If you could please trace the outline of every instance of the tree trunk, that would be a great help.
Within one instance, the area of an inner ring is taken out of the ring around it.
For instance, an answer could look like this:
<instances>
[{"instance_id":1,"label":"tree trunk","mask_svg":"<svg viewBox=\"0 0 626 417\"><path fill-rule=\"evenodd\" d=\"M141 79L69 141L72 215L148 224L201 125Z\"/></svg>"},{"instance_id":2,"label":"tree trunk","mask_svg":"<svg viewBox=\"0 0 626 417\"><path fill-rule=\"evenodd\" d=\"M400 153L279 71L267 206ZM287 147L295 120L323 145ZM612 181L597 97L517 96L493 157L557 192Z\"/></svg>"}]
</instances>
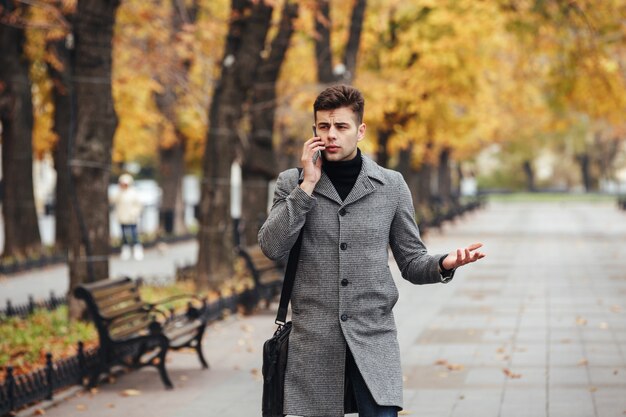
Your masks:
<instances>
[{"instance_id":1,"label":"tree trunk","mask_svg":"<svg viewBox=\"0 0 626 417\"><path fill-rule=\"evenodd\" d=\"M55 111L53 128L59 138L53 152L54 165L57 175L55 194L55 245L57 249L66 252L68 248L69 238L69 229L71 214L71 210L69 194L69 178L70 174L68 162L68 147L71 129L75 129L75 109L70 108L76 102L69 97L72 92L70 81L70 50L67 49L65 40L50 44L50 53L54 54L58 61L62 63L62 68L55 68L49 65L48 69L54 85L53 98Z\"/></svg>"},{"instance_id":2,"label":"tree trunk","mask_svg":"<svg viewBox=\"0 0 626 417\"><path fill-rule=\"evenodd\" d=\"M203 175L200 206L200 229L198 234L199 248L196 283L199 288L216 287L232 275L233 259L233 238L229 208L230 204L230 175L231 165L234 158L234 145L239 139L237 132L242 115L243 107L255 79L271 18L272 8L264 2L253 3L248 0L232 0L232 16L223 59L221 77L215 88L209 114L209 126L203 162Z\"/></svg>"},{"instance_id":3,"label":"tree trunk","mask_svg":"<svg viewBox=\"0 0 626 417\"><path fill-rule=\"evenodd\" d=\"M592 189L592 184L591 163L591 159L588 153L583 153L578 155L577 155L576 159L579 164L581 172L581 177L585 191L589 193Z\"/></svg>"},{"instance_id":4,"label":"tree trunk","mask_svg":"<svg viewBox=\"0 0 626 417\"><path fill-rule=\"evenodd\" d=\"M357 56L359 48L367 0L356 0L353 8L349 36L344 56L344 61L346 69L344 78L347 83L352 83L356 73L357 61Z\"/></svg>"},{"instance_id":5,"label":"tree trunk","mask_svg":"<svg viewBox=\"0 0 626 417\"><path fill-rule=\"evenodd\" d=\"M526 160L523 163L523 167L524 173L526 177L526 183L527 191L531 192L535 192L536 190L534 178L534 173L532 165L530 161Z\"/></svg>"},{"instance_id":6,"label":"tree trunk","mask_svg":"<svg viewBox=\"0 0 626 417\"><path fill-rule=\"evenodd\" d=\"M164 87L164 93L156 95L156 103L161 113L173 124L177 141L167 149L162 147L159 150L159 162L160 184L163 191L160 212L160 228L162 233L178 235L186 233L186 226L184 220L184 204L182 194L182 182L185 172L185 136L181 133L176 125L176 117L175 113L178 97L176 91L187 89L189 66L176 55L176 49L171 48L185 24L195 23L198 10L197 1L193 1L189 7L185 7L184 0L174 0L174 9L172 13L172 28L170 40L162 54L165 58L164 68L160 80Z\"/></svg>"},{"instance_id":7,"label":"tree trunk","mask_svg":"<svg viewBox=\"0 0 626 417\"><path fill-rule=\"evenodd\" d=\"M70 181L72 210L68 259L70 274L69 305L71 318L82 316L83 308L72 296L74 288L81 283L97 281L108 278L109 234L109 206L107 194L110 174L112 142L117 123L117 118L113 104L111 86L112 48L113 26L119 0L81 0L78 4L74 30L76 44L73 62L76 99L77 121L75 136L70 142L70 162L71 172Z\"/></svg>"},{"instance_id":8,"label":"tree trunk","mask_svg":"<svg viewBox=\"0 0 626 417\"><path fill-rule=\"evenodd\" d=\"M0 87L0 122L2 126L2 163L4 191L2 209L5 237L3 257L23 257L40 252L41 244L33 187L32 141L33 115L31 88L29 77L29 64L24 54L25 33L23 29L0 23ZM3 19L7 17L11 10L4 9L2 15Z\"/></svg>"},{"instance_id":9,"label":"tree trunk","mask_svg":"<svg viewBox=\"0 0 626 417\"><path fill-rule=\"evenodd\" d=\"M432 172L433 168L431 164L427 162L423 162L419 169L417 171L418 182L417 195L418 207L429 207L432 196L431 185Z\"/></svg>"},{"instance_id":10,"label":"tree trunk","mask_svg":"<svg viewBox=\"0 0 626 417\"><path fill-rule=\"evenodd\" d=\"M318 81L323 84L331 84L337 82L341 82L349 84L354 80L356 73L356 68L357 58L366 6L366 0L356 0L353 7L348 40L344 54L343 63L343 69L335 73L333 70L333 61L331 45L331 32L332 26L330 14L330 0L316 0L316 12L314 16L315 35L315 47Z\"/></svg>"},{"instance_id":11,"label":"tree trunk","mask_svg":"<svg viewBox=\"0 0 626 417\"><path fill-rule=\"evenodd\" d=\"M444 204L450 203L452 199L452 192L450 158L450 149L444 148L439 154L438 177L438 194Z\"/></svg>"},{"instance_id":12,"label":"tree trunk","mask_svg":"<svg viewBox=\"0 0 626 417\"><path fill-rule=\"evenodd\" d=\"M184 162L184 138L179 137L179 140L171 147L167 149L163 148L159 148L160 172L160 182L162 189L162 200L160 210L160 226L163 232L170 234L179 235L184 233L186 229L184 221L184 204L182 196L182 181L185 169Z\"/></svg>"},{"instance_id":13,"label":"tree trunk","mask_svg":"<svg viewBox=\"0 0 626 417\"><path fill-rule=\"evenodd\" d=\"M389 157L387 147L388 142L391 135L391 131L387 130L379 130L378 133L378 146L376 156L377 162L380 166L384 167L388 166Z\"/></svg>"},{"instance_id":14,"label":"tree trunk","mask_svg":"<svg viewBox=\"0 0 626 417\"><path fill-rule=\"evenodd\" d=\"M328 84L335 82L335 76L333 75L332 52L330 43L331 31L330 6L329 0L316 0L316 12L314 16L315 34L315 49L318 79L319 83Z\"/></svg>"},{"instance_id":15,"label":"tree trunk","mask_svg":"<svg viewBox=\"0 0 626 417\"><path fill-rule=\"evenodd\" d=\"M279 74L294 28L293 23L298 13L298 4L285 2L278 32L272 42L270 55L261 63L254 87L251 109L251 134L249 143L244 148L244 159L242 168L243 180L243 191L242 213L245 224L244 245L256 245L258 232L266 216L269 181L276 177L277 172L276 168L277 163L272 144L276 106L276 84Z\"/></svg>"}]
</instances>

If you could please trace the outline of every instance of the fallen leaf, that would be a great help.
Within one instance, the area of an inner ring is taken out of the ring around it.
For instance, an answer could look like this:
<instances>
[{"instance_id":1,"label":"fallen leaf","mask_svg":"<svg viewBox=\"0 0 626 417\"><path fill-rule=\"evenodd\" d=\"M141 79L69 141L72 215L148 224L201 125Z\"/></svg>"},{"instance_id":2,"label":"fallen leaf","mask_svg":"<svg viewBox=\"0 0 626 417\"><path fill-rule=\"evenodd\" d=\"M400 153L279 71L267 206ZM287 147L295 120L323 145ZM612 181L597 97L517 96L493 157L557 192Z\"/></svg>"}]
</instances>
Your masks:
<instances>
[{"instance_id":1,"label":"fallen leaf","mask_svg":"<svg viewBox=\"0 0 626 417\"><path fill-rule=\"evenodd\" d=\"M253 332L254 328L250 325L248 324L243 324L242 323L241 328L244 332L249 333Z\"/></svg>"},{"instance_id":2,"label":"fallen leaf","mask_svg":"<svg viewBox=\"0 0 626 417\"><path fill-rule=\"evenodd\" d=\"M505 348L503 347L499 347L501 348L498 348L496 352L499 353L503 353L505 352Z\"/></svg>"},{"instance_id":3,"label":"fallen leaf","mask_svg":"<svg viewBox=\"0 0 626 417\"><path fill-rule=\"evenodd\" d=\"M448 364L447 367L448 370L453 371L461 371L464 369L464 365L460 364Z\"/></svg>"},{"instance_id":4,"label":"fallen leaf","mask_svg":"<svg viewBox=\"0 0 626 417\"><path fill-rule=\"evenodd\" d=\"M134 389L127 389L123 391L119 394L125 397L137 396L141 395L141 391Z\"/></svg>"},{"instance_id":5,"label":"fallen leaf","mask_svg":"<svg viewBox=\"0 0 626 417\"><path fill-rule=\"evenodd\" d=\"M448 364L448 361L444 359L440 359L435 362L435 365L442 365L444 366Z\"/></svg>"},{"instance_id":6,"label":"fallen leaf","mask_svg":"<svg viewBox=\"0 0 626 417\"><path fill-rule=\"evenodd\" d=\"M45 410L40 408L39 408L35 410L34 414L37 415L43 415L45 414Z\"/></svg>"},{"instance_id":7,"label":"fallen leaf","mask_svg":"<svg viewBox=\"0 0 626 417\"><path fill-rule=\"evenodd\" d=\"M504 374L508 377L512 379L517 379L521 378L521 374L517 374L513 372L509 369L508 368L504 368L503 371Z\"/></svg>"},{"instance_id":8,"label":"fallen leaf","mask_svg":"<svg viewBox=\"0 0 626 417\"><path fill-rule=\"evenodd\" d=\"M259 370L258 368L254 368L251 370L251 374L255 376L259 374Z\"/></svg>"},{"instance_id":9,"label":"fallen leaf","mask_svg":"<svg viewBox=\"0 0 626 417\"><path fill-rule=\"evenodd\" d=\"M180 381L187 381L188 379L189 378L185 375L181 375L179 378Z\"/></svg>"},{"instance_id":10,"label":"fallen leaf","mask_svg":"<svg viewBox=\"0 0 626 417\"><path fill-rule=\"evenodd\" d=\"M403 410L399 412L398 411L398 415L410 415L413 413L409 410Z\"/></svg>"},{"instance_id":11,"label":"fallen leaf","mask_svg":"<svg viewBox=\"0 0 626 417\"><path fill-rule=\"evenodd\" d=\"M99 391L97 390L99 389L94 387L89 389L90 394L93 394L94 395L98 393Z\"/></svg>"},{"instance_id":12,"label":"fallen leaf","mask_svg":"<svg viewBox=\"0 0 626 417\"><path fill-rule=\"evenodd\" d=\"M81 411L85 411L87 410L87 406L83 404L80 404L76 405L76 410Z\"/></svg>"},{"instance_id":13,"label":"fallen leaf","mask_svg":"<svg viewBox=\"0 0 626 417\"><path fill-rule=\"evenodd\" d=\"M589 388L589 391L593 393L594 391L595 393L598 389L599 388L593 386Z\"/></svg>"},{"instance_id":14,"label":"fallen leaf","mask_svg":"<svg viewBox=\"0 0 626 417\"><path fill-rule=\"evenodd\" d=\"M612 307L611 305L610 311L614 313L618 313L622 312L622 310L621 306L617 305L613 305Z\"/></svg>"},{"instance_id":15,"label":"fallen leaf","mask_svg":"<svg viewBox=\"0 0 626 417\"><path fill-rule=\"evenodd\" d=\"M601 322L599 325L600 329L604 329L604 330L608 329L609 326L608 323L604 322Z\"/></svg>"},{"instance_id":16,"label":"fallen leaf","mask_svg":"<svg viewBox=\"0 0 626 417\"><path fill-rule=\"evenodd\" d=\"M584 366L588 365L588 360L584 358L582 359L578 362L578 366Z\"/></svg>"},{"instance_id":17,"label":"fallen leaf","mask_svg":"<svg viewBox=\"0 0 626 417\"><path fill-rule=\"evenodd\" d=\"M579 325L583 326L587 324L587 320L579 316L578 318L577 316L576 323Z\"/></svg>"},{"instance_id":18,"label":"fallen leaf","mask_svg":"<svg viewBox=\"0 0 626 417\"><path fill-rule=\"evenodd\" d=\"M107 406L109 408L115 408L115 404L112 403L108 403Z\"/></svg>"}]
</instances>

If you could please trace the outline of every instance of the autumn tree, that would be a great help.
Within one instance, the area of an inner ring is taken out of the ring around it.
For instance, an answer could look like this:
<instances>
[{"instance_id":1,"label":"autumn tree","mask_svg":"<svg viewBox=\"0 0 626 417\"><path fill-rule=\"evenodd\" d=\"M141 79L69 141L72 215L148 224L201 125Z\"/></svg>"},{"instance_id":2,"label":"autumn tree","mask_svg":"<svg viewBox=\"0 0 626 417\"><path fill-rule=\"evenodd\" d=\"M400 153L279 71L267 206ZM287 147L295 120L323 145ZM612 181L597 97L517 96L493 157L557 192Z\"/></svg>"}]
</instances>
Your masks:
<instances>
[{"instance_id":1,"label":"autumn tree","mask_svg":"<svg viewBox=\"0 0 626 417\"><path fill-rule=\"evenodd\" d=\"M235 147L239 139L238 133L245 103L254 83L270 23L273 8L267 1L232 0L231 17L222 63L220 79L216 82L209 112L209 126L204 153L200 210L200 229L198 233L199 249L196 280L198 287L216 286L231 276L233 261L233 237L230 214L230 170L234 157Z\"/></svg>"},{"instance_id":2,"label":"autumn tree","mask_svg":"<svg viewBox=\"0 0 626 417\"><path fill-rule=\"evenodd\" d=\"M26 29L28 7L16 1L7 1L0 4L0 123L2 127L2 146L3 194L2 214L4 219L5 241L2 257L21 257L33 254L40 250L41 243L33 191L32 156L33 107L29 74L29 62L25 54Z\"/></svg>"},{"instance_id":3,"label":"autumn tree","mask_svg":"<svg viewBox=\"0 0 626 417\"><path fill-rule=\"evenodd\" d=\"M275 116L277 104L276 84L294 29L294 22L298 14L298 4L285 1L282 11L277 33L264 52L255 82L252 88L250 108L250 122L251 126L247 141L243 142L243 162L242 166L243 182L242 215L245 222L245 244L250 245L256 243L258 231L266 215L269 182L277 176L277 166L273 143Z\"/></svg>"},{"instance_id":4,"label":"autumn tree","mask_svg":"<svg viewBox=\"0 0 626 417\"><path fill-rule=\"evenodd\" d=\"M158 72L157 80L160 84L160 90L156 95L156 103L165 120L163 124L159 146L159 160L160 184L163 190L161 210L161 229L176 234L180 234L185 230L184 217L184 207L182 195L182 181L185 170L185 150L186 138L177 121L177 107L180 103L180 97L188 91L188 74L192 62L191 49L187 44L193 41L192 33L198 12L198 5L196 0L187 5L181 0L174 0L174 6L171 12L169 37L159 50L161 65L156 67Z\"/></svg>"},{"instance_id":5,"label":"autumn tree","mask_svg":"<svg viewBox=\"0 0 626 417\"><path fill-rule=\"evenodd\" d=\"M113 137L117 123L117 118L113 103L111 87L112 47L113 27L119 0L80 0L78 4L73 31L75 42L75 53L72 64L76 103L76 131L70 142L70 151L72 211L68 259L70 274L70 297L77 284L108 278L109 230L109 206L107 192L109 183ZM77 318L83 310L74 299L70 298L70 315Z\"/></svg>"}]
</instances>

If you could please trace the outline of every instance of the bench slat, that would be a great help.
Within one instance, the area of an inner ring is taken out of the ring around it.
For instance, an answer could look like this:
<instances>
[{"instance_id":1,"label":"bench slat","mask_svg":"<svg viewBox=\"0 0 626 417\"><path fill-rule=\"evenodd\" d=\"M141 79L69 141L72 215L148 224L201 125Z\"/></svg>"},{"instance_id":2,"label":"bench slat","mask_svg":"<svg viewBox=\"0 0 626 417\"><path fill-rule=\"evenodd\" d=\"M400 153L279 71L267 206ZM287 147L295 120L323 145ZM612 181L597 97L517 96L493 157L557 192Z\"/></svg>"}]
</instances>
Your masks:
<instances>
[{"instance_id":1,"label":"bench slat","mask_svg":"<svg viewBox=\"0 0 626 417\"><path fill-rule=\"evenodd\" d=\"M106 287L101 289L98 289L91 291L92 295L96 301L100 301L105 298L107 298L121 292L132 290L136 288L136 283L132 281L129 281L125 283L117 286Z\"/></svg>"},{"instance_id":2,"label":"bench slat","mask_svg":"<svg viewBox=\"0 0 626 417\"><path fill-rule=\"evenodd\" d=\"M137 321L141 321L145 325L149 324L151 320L148 313L139 313L135 314L130 314L117 320L115 320L110 324L109 329L111 332L118 328L126 326L130 323Z\"/></svg>"},{"instance_id":3,"label":"bench slat","mask_svg":"<svg viewBox=\"0 0 626 417\"><path fill-rule=\"evenodd\" d=\"M119 304L127 303L129 301L134 301L137 303L141 303L140 297L138 292L133 291L131 292L126 292L118 296L106 298L99 302L96 303L100 309L106 309L112 306Z\"/></svg>"},{"instance_id":4,"label":"bench slat","mask_svg":"<svg viewBox=\"0 0 626 417\"><path fill-rule=\"evenodd\" d=\"M105 318L111 318L127 313L135 311L142 311L144 304L139 301L125 306L120 308L117 304L105 309L100 310L100 314Z\"/></svg>"},{"instance_id":5,"label":"bench slat","mask_svg":"<svg viewBox=\"0 0 626 417\"><path fill-rule=\"evenodd\" d=\"M131 335L143 335L148 333L147 324L141 322L131 326L126 327L118 330L116 329L111 331L110 335L113 340L117 340L125 338Z\"/></svg>"}]
</instances>

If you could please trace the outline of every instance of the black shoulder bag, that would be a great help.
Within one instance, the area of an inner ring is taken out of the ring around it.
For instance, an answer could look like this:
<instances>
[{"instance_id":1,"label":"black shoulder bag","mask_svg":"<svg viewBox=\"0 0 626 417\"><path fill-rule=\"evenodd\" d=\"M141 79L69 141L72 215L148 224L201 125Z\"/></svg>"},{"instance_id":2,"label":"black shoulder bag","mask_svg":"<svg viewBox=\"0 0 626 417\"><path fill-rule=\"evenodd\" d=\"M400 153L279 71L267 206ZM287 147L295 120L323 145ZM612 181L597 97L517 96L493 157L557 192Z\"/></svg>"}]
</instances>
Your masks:
<instances>
[{"instance_id":1,"label":"black shoulder bag","mask_svg":"<svg viewBox=\"0 0 626 417\"><path fill-rule=\"evenodd\" d=\"M302 240L302 229L297 240L291 250L289 256L282 288L279 306L275 322L278 326L273 336L263 344L263 363L262 368L263 380L262 417L283 417L284 386L287 362L289 337L292 326L291 321L286 323L287 310L293 288Z\"/></svg>"}]
</instances>

